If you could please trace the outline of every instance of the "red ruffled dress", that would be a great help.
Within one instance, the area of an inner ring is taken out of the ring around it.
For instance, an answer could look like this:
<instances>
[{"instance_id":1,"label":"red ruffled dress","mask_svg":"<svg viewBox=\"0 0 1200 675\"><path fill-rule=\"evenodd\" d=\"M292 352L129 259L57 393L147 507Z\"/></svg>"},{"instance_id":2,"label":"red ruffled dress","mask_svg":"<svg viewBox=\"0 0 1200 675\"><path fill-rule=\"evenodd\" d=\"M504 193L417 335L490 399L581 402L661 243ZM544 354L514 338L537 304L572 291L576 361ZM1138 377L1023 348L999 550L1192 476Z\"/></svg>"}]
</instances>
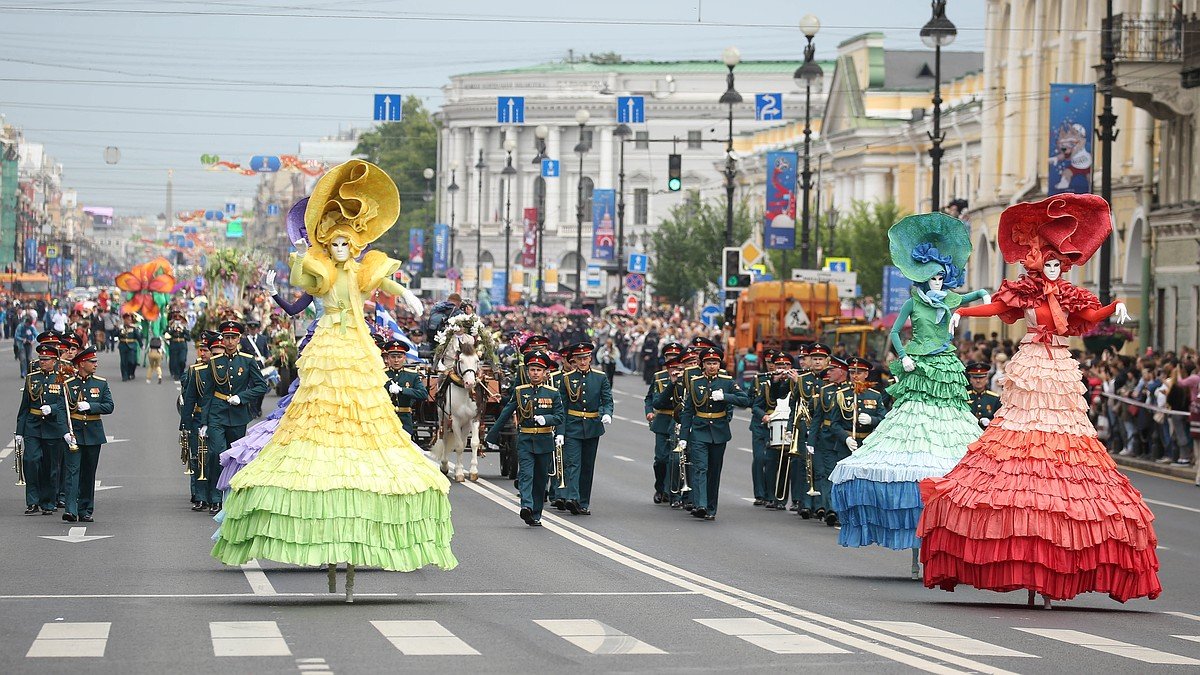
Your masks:
<instances>
[{"instance_id":1,"label":"red ruffled dress","mask_svg":"<svg viewBox=\"0 0 1200 675\"><path fill-rule=\"evenodd\" d=\"M1080 334L1114 313L1116 304L1101 307L1093 294L1064 282L1050 283L1024 276L1015 282L1004 281L991 304L957 310L963 316L999 316L1008 323L1025 317L1029 330L1006 368L1001 407L980 439L970 445L963 460L944 477L923 480L920 487L925 507L918 525L926 586L952 591L958 583L1003 592L1029 588L1055 600L1069 599L1083 592L1100 591L1119 601L1145 596L1154 599L1161 593L1153 518L1141 495L1117 469L1088 418L1080 367L1067 348L1067 336Z\"/></svg>"}]
</instances>

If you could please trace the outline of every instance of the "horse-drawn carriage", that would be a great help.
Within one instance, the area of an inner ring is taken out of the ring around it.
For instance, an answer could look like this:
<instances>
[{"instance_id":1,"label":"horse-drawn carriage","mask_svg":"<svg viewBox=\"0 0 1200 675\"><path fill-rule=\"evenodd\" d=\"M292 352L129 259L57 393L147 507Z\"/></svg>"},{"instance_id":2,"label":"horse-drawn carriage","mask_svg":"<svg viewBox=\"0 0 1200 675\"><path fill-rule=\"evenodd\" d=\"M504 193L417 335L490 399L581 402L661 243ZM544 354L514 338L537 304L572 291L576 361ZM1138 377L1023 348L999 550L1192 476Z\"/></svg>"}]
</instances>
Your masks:
<instances>
[{"instance_id":1,"label":"horse-drawn carriage","mask_svg":"<svg viewBox=\"0 0 1200 675\"><path fill-rule=\"evenodd\" d=\"M448 416L454 403L454 389L449 390L449 400L446 393L438 394L441 383L441 377L433 366L418 366L429 394L428 398L413 406L414 440L424 450L432 450L435 444L445 434L440 422L443 410ZM475 384L475 401L478 412L478 425L473 431L475 444L482 457L484 445L483 440L499 414L512 385L513 378L500 367L480 364ZM501 475L515 479L517 472L516 431L512 420L508 420L502 429L499 454ZM457 378L460 386L463 378Z\"/></svg>"}]
</instances>

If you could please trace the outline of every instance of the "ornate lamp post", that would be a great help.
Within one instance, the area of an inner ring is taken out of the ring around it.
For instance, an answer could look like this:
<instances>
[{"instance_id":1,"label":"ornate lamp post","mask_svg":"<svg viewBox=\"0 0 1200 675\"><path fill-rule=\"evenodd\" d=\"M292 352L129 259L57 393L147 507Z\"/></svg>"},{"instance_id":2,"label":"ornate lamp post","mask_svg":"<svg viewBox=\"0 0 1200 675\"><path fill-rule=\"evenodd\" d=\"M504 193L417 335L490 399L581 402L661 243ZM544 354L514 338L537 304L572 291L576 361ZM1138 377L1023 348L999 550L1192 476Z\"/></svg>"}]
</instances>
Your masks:
<instances>
[{"instance_id":1,"label":"ornate lamp post","mask_svg":"<svg viewBox=\"0 0 1200 675\"><path fill-rule=\"evenodd\" d=\"M575 294L574 303L576 308L581 307L583 282L582 275L582 224L584 220L584 183L583 166L584 158L590 147L586 141L584 135L586 124L590 117L589 111L585 109L578 109L575 115L575 119L579 127L579 139L574 149L579 157L579 172L577 184L577 224L575 272Z\"/></svg>"},{"instance_id":2,"label":"ornate lamp post","mask_svg":"<svg viewBox=\"0 0 1200 675\"><path fill-rule=\"evenodd\" d=\"M478 214L476 228L476 254L475 277L475 295L478 300L483 290L481 274L481 259L482 227L484 215L483 174L487 167L484 158L484 151L480 147L477 163L475 167L477 175L477 186Z\"/></svg>"},{"instance_id":3,"label":"ornate lamp post","mask_svg":"<svg viewBox=\"0 0 1200 675\"><path fill-rule=\"evenodd\" d=\"M450 163L451 173L451 179L447 189L450 196L451 213L450 222L450 232L448 256L447 271L455 266L456 262L455 250L456 230L455 220L456 216L456 195L459 190L459 186L456 182L456 173L459 161L455 160ZM446 276L446 272L443 272L443 276Z\"/></svg>"},{"instance_id":4,"label":"ornate lamp post","mask_svg":"<svg viewBox=\"0 0 1200 675\"><path fill-rule=\"evenodd\" d=\"M501 304L508 304L508 290L512 282L511 271L511 208L511 201L512 181L517 172L513 165L512 153L516 148L516 141L510 137L505 140L504 147L506 154L506 163L501 172L503 178L502 187L504 196L505 248L505 272L504 295Z\"/></svg>"},{"instance_id":5,"label":"ornate lamp post","mask_svg":"<svg viewBox=\"0 0 1200 675\"><path fill-rule=\"evenodd\" d=\"M932 169L931 211L941 210L940 185L940 162L944 152L941 146L944 138L940 128L941 104L940 84L941 80L940 59L941 48L950 45L956 37L956 26L945 17L946 0L932 0L932 17L920 31L920 36L925 46L935 49L935 88L933 98L933 130L928 134L932 143L929 153Z\"/></svg>"},{"instance_id":6,"label":"ornate lamp post","mask_svg":"<svg viewBox=\"0 0 1200 675\"><path fill-rule=\"evenodd\" d=\"M544 275L544 252L543 239L545 219L546 186L544 177L539 174L535 182L537 207L537 290L536 301L539 305L543 303ZM535 147L537 152L532 162L540 167L542 161L546 159L546 140L550 131L545 125L540 125L535 128Z\"/></svg>"},{"instance_id":7,"label":"ornate lamp post","mask_svg":"<svg viewBox=\"0 0 1200 675\"><path fill-rule=\"evenodd\" d=\"M805 92L805 113L803 167L801 174L802 194L801 269L811 269L810 243L810 191L812 187L812 174L810 165L811 119L811 89L814 84L818 85L823 75L822 68L814 61L815 47L812 40L820 28L819 20L813 14L807 14L800 21L800 28L807 40L804 52L804 63L794 72L794 79L797 85L803 85Z\"/></svg>"},{"instance_id":8,"label":"ornate lamp post","mask_svg":"<svg viewBox=\"0 0 1200 675\"><path fill-rule=\"evenodd\" d=\"M733 109L736 104L740 104L743 100L742 96L736 90L734 84L734 69L740 61L740 51L732 46L725 49L722 54L722 59L728 70L727 77L727 89L719 99L719 103L728 105L728 132L725 167L724 171L727 202L725 236L725 247L733 246L733 231L734 209L733 202L735 187L736 170L733 147Z\"/></svg>"}]
</instances>

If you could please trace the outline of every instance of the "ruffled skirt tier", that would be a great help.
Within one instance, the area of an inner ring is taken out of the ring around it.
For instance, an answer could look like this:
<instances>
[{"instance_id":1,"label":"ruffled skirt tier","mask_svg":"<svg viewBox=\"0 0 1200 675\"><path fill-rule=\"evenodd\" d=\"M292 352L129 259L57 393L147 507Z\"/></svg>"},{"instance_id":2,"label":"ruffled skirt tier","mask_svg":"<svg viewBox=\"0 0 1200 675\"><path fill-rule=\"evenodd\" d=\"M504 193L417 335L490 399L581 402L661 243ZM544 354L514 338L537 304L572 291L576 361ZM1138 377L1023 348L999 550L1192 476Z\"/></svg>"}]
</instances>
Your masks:
<instances>
[{"instance_id":1,"label":"ruffled skirt tier","mask_svg":"<svg viewBox=\"0 0 1200 675\"><path fill-rule=\"evenodd\" d=\"M1155 599L1161 591L1152 515L1139 493L1117 469L1088 419L1079 368L1065 347L1025 343L1007 367L1001 407L980 439L971 445L962 462L944 477L922 481L921 491L926 507L919 525L926 586L953 590L959 583L993 591L1034 590L1052 599L1068 599L1087 591L1105 592L1120 602L1143 596Z\"/></svg>"},{"instance_id":2,"label":"ruffled skirt tier","mask_svg":"<svg viewBox=\"0 0 1200 675\"><path fill-rule=\"evenodd\" d=\"M433 463L426 459L402 428L386 392L382 361L359 326L349 326L345 332L324 320L298 362L301 383L265 447L229 481L230 494L224 505L224 517L212 554L227 564L241 564L254 557L312 567L338 562L408 572L430 564L448 570L458 565L450 547L453 531L448 493L450 484Z\"/></svg>"},{"instance_id":3,"label":"ruffled skirt tier","mask_svg":"<svg viewBox=\"0 0 1200 675\"><path fill-rule=\"evenodd\" d=\"M219 490L225 491L229 490L229 482L235 474L252 461L267 444L276 430L287 407L290 403L299 382L298 378L293 384L288 394L279 401L277 407L270 415L248 429L246 436L230 445L229 449L222 453L219 458L222 468L217 485Z\"/></svg>"},{"instance_id":4,"label":"ruffled skirt tier","mask_svg":"<svg viewBox=\"0 0 1200 675\"><path fill-rule=\"evenodd\" d=\"M915 370L904 373L899 361L893 362L893 371L899 380L887 390L895 402L893 408L853 454L837 464L831 476L832 487L831 502L842 523L838 541L842 546L855 547L877 544L898 550L920 546L915 530L923 507L917 481L945 474L955 466L965 453L967 445L979 437L980 429L969 409L963 365L953 354L913 356Z\"/></svg>"}]
</instances>

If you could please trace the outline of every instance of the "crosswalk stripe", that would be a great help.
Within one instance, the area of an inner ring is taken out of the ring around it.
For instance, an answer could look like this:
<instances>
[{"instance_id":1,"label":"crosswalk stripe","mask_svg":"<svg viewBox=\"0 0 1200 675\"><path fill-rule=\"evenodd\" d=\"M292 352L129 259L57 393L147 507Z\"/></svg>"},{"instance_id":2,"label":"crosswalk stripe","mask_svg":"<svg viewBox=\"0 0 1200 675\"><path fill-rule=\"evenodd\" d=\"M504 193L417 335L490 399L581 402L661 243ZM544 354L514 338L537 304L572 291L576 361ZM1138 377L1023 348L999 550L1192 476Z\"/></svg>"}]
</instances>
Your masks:
<instances>
[{"instance_id":1,"label":"crosswalk stripe","mask_svg":"<svg viewBox=\"0 0 1200 675\"><path fill-rule=\"evenodd\" d=\"M481 654L436 621L430 620L374 620L370 623L405 656L433 656L478 655Z\"/></svg>"},{"instance_id":2,"label":"crosswalk stripe","mask_svg":"<svg viewBox=\"0 0 1200 675\"><path fill-rule=\"evenodd\" d=\"M59 657L103 657L111 626L111 622L53 622L44 624L26 654L26 658Z\"/></svg>"},{"instance_id":3,"label":"crosswalk stripe","mask_svg":"<svg viewBox=\"0 0 1200 675\"><path fill-rule=\"evenodd\" d=\"M1196 635L1171 635L1173 637L1194 642L1200 643L1200 636Z\"/></svg>"},{"instance_id":4,"label":"crosswalk stripe","mask_svg":"<svg viewBox=\"0 0 1200 675\"><path fill-rule=\"evenodd\" d=\"M666 654L666 652L598 621L586 619L574 620L534 620L537 624L573 644L593 654Z\"/></svg>"},{"instance_id":5,"label":"crosswalk stripe","mask_svg":"<svg viewBox=\"0 0 1200 675\"><path fill-rule=\"evenodd\" d=\"M1163 613L1170 615L1195 621L1200 621L1200 616L1183 612L1175 611L1167 611Z\"/></svg>"},{"instance_id":6,"label":"crosswalk stripe","mask_svg":"<svg viewBox=\"0 0 1200 675\"><path fill-rule=\"evenodd\" d=\"M831 654L850 653L846 650L829 644L810 636L795 633L757 618L725 618L723 619L695 619L696 622L728 635L735 637L777 654Z\"/></svg>"},{"instance_id":7,"label":"crosswalk stripe","mask_svg":"<svg viewBox=\"0 0 1200 675\"><path fill-rule=\"evenodd\" d=\"M1040 658L1034 655L991 644L972 638L913 622L896 621L857 620L860 623L958 653L973 656L999 656Z\"/></svg>"},{"instance_id":8,"label":"crosswalk stripe","mask_svg":"<svg viewBox=\"0 0 1200 675\"><path fill-rule=\"evenodd\" d=\"M1200 665L1200 660L1089 634L1074 630L1013 627L1017 630L1106 653L1147 663L1177 665Z\"/></svg>"},{"instance_id":9,"label":"crosswalk stripe","mask_svg":"<svg viewBox=\"0 0 1200 675\"><path fill-rule=\"evenodd\" d=\"M232 622L210 622L210 633L215 656L291 656L291 651L278 626L275 621L236 621Z\"/></svg>"}]
</instances>

